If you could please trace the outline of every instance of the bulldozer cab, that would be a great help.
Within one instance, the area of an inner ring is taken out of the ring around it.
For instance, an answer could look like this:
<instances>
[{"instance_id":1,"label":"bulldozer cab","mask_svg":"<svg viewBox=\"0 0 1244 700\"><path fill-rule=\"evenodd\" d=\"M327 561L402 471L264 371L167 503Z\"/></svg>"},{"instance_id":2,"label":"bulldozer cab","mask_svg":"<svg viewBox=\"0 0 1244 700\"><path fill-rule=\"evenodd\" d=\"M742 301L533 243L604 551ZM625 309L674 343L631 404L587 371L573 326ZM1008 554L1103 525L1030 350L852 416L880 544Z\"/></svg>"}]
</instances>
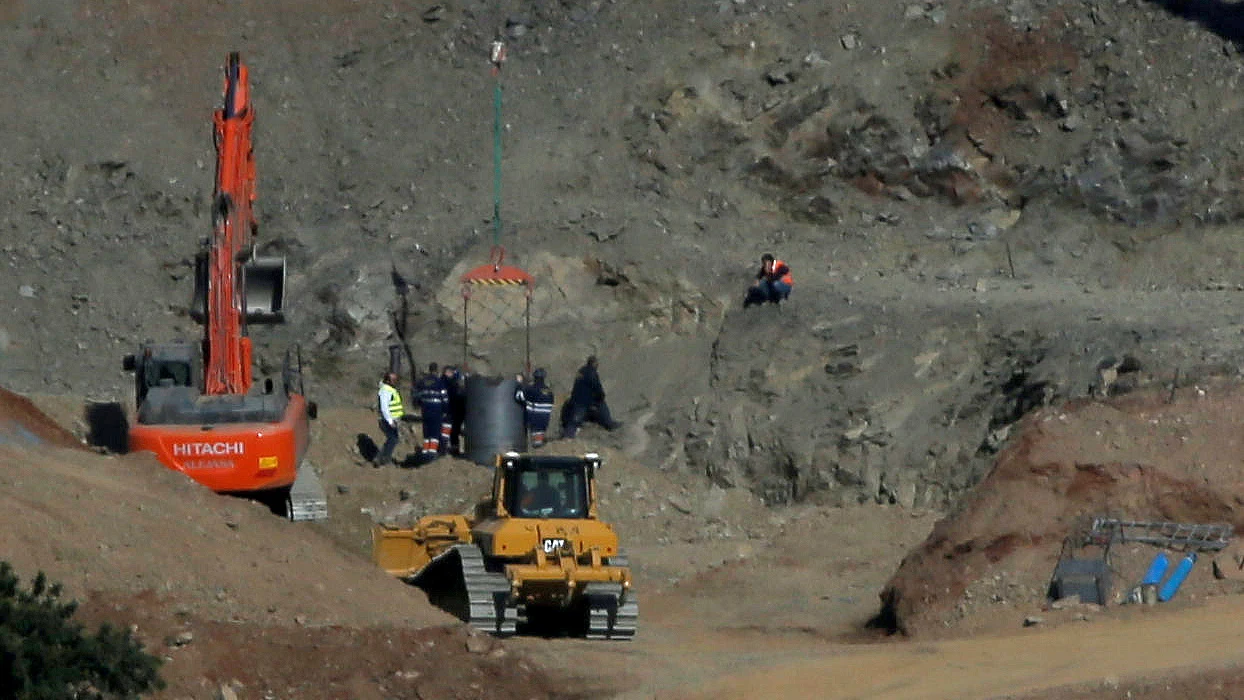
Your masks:
<instances>
[{"instance_id":1,"label":"bulldozer cab","mask_svg":"<svg viewBox=\"0 0 1244 700\"><path fill-rule=\"evenodd\" d=\"M498 506L513 517L549 519L582 519L595 517L594 498L594 475L600 464L600 458L594 454L582 456L540 456L506 453L500 457L494 484L494 498Z\"/></svg>"}]
</instances>

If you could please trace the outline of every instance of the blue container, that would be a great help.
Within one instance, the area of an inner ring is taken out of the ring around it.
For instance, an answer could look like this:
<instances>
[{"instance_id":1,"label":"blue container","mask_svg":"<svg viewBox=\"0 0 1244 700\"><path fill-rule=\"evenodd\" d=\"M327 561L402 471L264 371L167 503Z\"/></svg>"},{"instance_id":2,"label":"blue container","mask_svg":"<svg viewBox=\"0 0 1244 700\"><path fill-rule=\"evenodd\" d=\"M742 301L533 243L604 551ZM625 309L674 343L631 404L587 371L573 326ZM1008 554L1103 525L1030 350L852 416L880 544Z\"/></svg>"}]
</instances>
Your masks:
<instances>
[{"instance_id":1,"label":"blue container","mask_svg":"<svg viewBox=\"0 0 1244 700\"><path fill-rule=\"evenodd\" d=\"M1174 597L1180 587L1191 571L1196 561L1197 557L1196 552L1189 552L1180 562L1172 574L1162 585L1158 592L1158 601L1165 602Z\"/></svg>"},{"instance_id":2,"label":"blue container","mask_svg":"<svg viewBox=\"0 0 1244 700\"><path fill-rule=\"evenodd\" d=\"M1141 585L1155 585L1159 584L1169 568L1169 559L1165 552L1160 551L1156 555L1141 582Z\"/></svg>"}]
</instances>

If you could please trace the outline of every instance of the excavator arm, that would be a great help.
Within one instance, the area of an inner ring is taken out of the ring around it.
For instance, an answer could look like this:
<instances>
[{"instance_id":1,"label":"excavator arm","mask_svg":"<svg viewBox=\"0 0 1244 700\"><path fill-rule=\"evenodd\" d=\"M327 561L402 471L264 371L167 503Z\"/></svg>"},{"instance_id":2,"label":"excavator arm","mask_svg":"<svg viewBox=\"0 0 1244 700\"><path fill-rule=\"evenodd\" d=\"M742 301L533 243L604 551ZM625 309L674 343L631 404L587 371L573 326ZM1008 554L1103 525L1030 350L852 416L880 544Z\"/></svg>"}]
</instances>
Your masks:
<instances>
[{"instance_id":1,"label":"excavator arm","mask_svg":"<svg viewBox=\"0 0 1244 700\"><path fill-rule=\"evenodd\" d=\"M214 138L217 154L213 230L207 257L208 279L206 318L205 393L209 395L246 394L252 382L250 341L244 334L246 289L243 265L249 257L257 227L253 210L255 196L255 168L251 138L255 112L249 100L248 72L235 51L229 55L225 71L224 99L222 107L214 112Z\"/></svg>"}]
</instances>

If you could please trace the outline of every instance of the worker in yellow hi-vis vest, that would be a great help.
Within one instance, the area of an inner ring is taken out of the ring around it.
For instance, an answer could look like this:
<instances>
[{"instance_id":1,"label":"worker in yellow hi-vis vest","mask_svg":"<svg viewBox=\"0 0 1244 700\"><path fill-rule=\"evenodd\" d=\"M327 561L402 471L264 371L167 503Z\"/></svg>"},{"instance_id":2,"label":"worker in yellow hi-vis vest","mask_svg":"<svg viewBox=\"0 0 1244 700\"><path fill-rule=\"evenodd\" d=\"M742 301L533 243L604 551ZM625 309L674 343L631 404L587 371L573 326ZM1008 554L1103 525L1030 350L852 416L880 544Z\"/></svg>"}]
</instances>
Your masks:
<instances>
[{"instance_id":1,"label":"worker in yellow hi-vis vest","mask_svg":"<svg viewBox=\"0 0 1244 700\"><path fill-rule=\"evenodd\" d=\"M394 450L399 440L399 421L404 417L404 408L399 390L397 389L398 375L393 372L386 372L381 380L378 391L379 426L385 437L385 441L374 461L376 467L391 463Z\"/></svg>"}]
</instances>

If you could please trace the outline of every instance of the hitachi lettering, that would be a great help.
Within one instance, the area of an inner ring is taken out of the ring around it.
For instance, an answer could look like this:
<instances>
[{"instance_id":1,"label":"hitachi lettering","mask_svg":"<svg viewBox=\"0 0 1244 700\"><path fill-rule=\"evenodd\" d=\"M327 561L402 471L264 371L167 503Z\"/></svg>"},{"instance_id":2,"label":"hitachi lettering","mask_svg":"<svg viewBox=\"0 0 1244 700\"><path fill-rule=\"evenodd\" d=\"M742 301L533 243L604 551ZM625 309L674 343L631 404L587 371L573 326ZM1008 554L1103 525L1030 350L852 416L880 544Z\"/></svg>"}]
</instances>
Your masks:
<instances>
[{"instance_id":1,"label":"hitachi lettering","mask_svg":"<svg viewBox=\"0 0 1244 700\"><path fill-rule=\"evenodd\" d=\"M221 442L191 443L177 443L173 445L173 455L178 457L245 455L245 446L243 442Z\"/></svg>"}]
</instances>

